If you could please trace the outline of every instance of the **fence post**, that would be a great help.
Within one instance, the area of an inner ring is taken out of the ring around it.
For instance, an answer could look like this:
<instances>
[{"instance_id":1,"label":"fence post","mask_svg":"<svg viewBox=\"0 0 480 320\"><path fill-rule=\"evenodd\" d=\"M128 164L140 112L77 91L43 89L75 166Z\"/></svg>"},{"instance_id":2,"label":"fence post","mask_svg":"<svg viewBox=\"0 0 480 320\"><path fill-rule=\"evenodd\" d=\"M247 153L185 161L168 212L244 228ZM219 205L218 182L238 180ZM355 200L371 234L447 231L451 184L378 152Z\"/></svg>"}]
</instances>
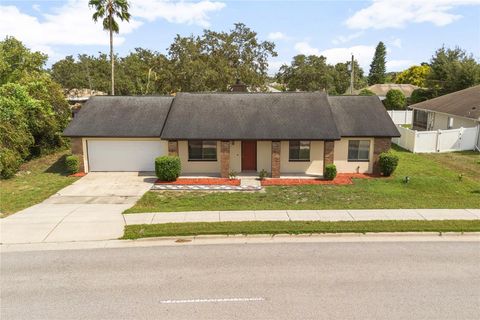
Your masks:
<instances>
[{"instance_id":1,"label":"fence post","mask_svg":"<svg viewBox=\"0 0 480 320\"><path fill-rule=\"evenodd\" d=\"M436 139L436 146L435 151L438 152L440 151L440 148L439 148L441 131L440 129L437 130Z\"/></svg>"}]
</instances>

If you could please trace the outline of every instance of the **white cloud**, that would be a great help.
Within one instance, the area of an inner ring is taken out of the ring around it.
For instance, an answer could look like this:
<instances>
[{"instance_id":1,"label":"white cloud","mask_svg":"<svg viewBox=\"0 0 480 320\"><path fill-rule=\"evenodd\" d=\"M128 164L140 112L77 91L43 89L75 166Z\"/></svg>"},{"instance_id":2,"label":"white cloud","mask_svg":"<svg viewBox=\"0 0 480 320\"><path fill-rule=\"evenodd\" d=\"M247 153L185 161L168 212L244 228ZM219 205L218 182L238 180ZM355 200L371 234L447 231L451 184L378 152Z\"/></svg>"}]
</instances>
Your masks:
<instances>
[{"instance_id":1,"label":"white cloud","mask_svg":"<svg viewBox=\"0 0 480 320\"><path fill-rule=\"evenodd\" d=\"M284 33L280 32L272 32L268 34L267 38L270 40L284 40L288 38Z\"/></svg>"},{"instance_id":2,"label":"white cloud","mask_svg":"<svg viewBox=\"0 0 480 320\"><path fill-rule=\"evenodd\" d=\"M480 4L480 0L404 0L400 1L390 0L374 0L371 5L358 11L346 20L346 24L349 28L366 30L365 29L403 28L407 23L417 23L428 22L438 26L445 26L461 18L461 15L455 14L451 12L454 8L458 6Z\"/></svg>"},{"instance_id":3,"label":"white cloud","mask_svg":"<svg viewBox=\"0 0 480 320\"><path fill-rule=\"evenodd\" d=\"M368 71L369 67L375 51L375 46L361 45L357 45L359 46L333 48L321 51L320 54L327 58L327 63L332 64L349 61L351 60L351 55L353 54L355 59L363 69L364 71Z\"/></svg>"},{"instance_id":4,"label":"white cloud","mask_svg":"<svg viewBox=\"0 0 480 320\"><path fill-rule=\"evenodd\" d=\"M306 55L320 55L320 50L316 48L311 47L309 43L305 41L301 42L297 42L294 46L294 48L298 53Z\"/></svg>"},{"instance_id":5,"label":"white cloud","mask_svg":"<svg viewBox=\"0 0 480 320\"><path fill-rule=\"evenodd\" d=\"M172 23L177 23L196 24L205 27L210 26L208 13L218 11L225 7L225 3L219 2L214 2L207 0L194 3L182 1L178 2L157 0L137 0L131 2L131 12L133 16L144 18L149 21L152 21L158 18L162 18Z\"/></svg>"},{"instance_id":6,"label":"white cloud","mask_svg":"<svg viewBox=\"0 0 480 320\"><path fill-rule=\"evenodd\" d=\"M269 61L269 67L268 74L273 75L275 75L278 71L282 65L287 64L288 66L289 62L281 60L272 60L274 61Z\"/></svg>"},{"instance_id":7,"label":"white cloud","mask_svg":"<svg viewBox=\"0 0 480 320\"><path fill-rule=\"evenodd\" d=\"M333 38L332 43L336 45L345 43L357 38L358 38L364 34L364 32L360 31L362 32L358 32L350 34L346 36L341 36L343 35L337 36L334 40Z\"/></svg>"},{"instance_id":8,"label":"white cloud","mask_svg":"<svg viewBox=\"0 0 480 320\"><path fill-rule=\"evenodd\" d=\"M402 40L398 38L394 39L393 38L392 45L398 48L401 48L402 46Z\"/></svg>"},{"instance_id":9,"label":"white cloud","mask_svg":"<svg viewBox=\"0 0 480 320\"><path fill-rule=\"evenodd\" d=\"M0 6L0 38L7 36L13 36L22 41L34 50L45 52L51 56L55 54L52 46L61 45L109 45L109 39L100 22L94 23L92 19L93 10L89 8L87 0L70 0L55 8L49 13L39 13L35 16L22 12L15 5ZM131 2L131 11L132 16L129 23L120 21L120 33L114 36L115 45L121 45L125 40L125 35L131 33L146 21L152 21L159 18L175 23L197 24L201 26L208 26L208 13L222 9L226 5L219 2L203 1L195 3L185 2L167 2L159 0L136 0Z\"/></svg>"},{"instance_id":10,"label":"white cloud","mask_svg":"<svg viewBox=\"0 0 480 320\"><path fill-rule=\"evenodd\" d=\"M411 60L388 60L386 63L387 72L388 71L390 72L395 71L402 71L415 64L415 62Z\"/></svg>"}]
</instances>

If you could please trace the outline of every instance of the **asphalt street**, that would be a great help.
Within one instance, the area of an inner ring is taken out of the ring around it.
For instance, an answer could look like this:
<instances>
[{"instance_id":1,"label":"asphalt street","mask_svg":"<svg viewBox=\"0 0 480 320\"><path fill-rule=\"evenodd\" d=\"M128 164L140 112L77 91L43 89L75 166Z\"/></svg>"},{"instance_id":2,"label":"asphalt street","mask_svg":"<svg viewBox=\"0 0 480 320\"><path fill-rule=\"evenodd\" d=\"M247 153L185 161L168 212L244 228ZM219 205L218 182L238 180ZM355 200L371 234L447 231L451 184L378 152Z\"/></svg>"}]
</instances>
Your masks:
<instances>
[{"instance_id":1,"label":"asphalt street","mask_svg":"<svg viewBox=\"0 0 480 320\"><path fill-rule=\"evenodd\" d=\"M480 242L458 242L378 242L251 244L191 245L152 247L1 253L1 319L278 319L477 319L480 312Z\"/></svg>"}]
</instances>

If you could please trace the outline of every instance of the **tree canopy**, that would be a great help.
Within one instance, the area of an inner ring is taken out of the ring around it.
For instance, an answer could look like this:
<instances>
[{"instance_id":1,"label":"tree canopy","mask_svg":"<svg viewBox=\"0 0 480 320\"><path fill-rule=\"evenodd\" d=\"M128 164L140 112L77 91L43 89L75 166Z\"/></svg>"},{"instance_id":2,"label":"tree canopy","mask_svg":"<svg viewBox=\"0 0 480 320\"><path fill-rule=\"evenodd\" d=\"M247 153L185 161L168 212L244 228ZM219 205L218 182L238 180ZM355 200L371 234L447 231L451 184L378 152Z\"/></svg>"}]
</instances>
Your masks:
<instances>
[{"instance_id":1,"label":"tree canopy","mask_svg":"<svg viewBox=\"0 0 480 320\"><path fill-rule=\"evenodd\" d=\"M368 77L368 84L371 85L377 84L381 84L385 83L386 73L386 48L383 42L379 42L376 48L372 62L370 65L370 69Z\"/></svg>"},{"instance_id":2,"label":"tree canopy","mask_svg":"<svg viewBox=\"0 0 480 320\"><path fill-rule=\"evenodd\" d=\"M427 86L426 80L431 70L430 66L427 64L423 64L419 66L415 65L400 73L396 78L396 84L410 84L421 87L423 88Z\"/></svg>"}]
</instances>

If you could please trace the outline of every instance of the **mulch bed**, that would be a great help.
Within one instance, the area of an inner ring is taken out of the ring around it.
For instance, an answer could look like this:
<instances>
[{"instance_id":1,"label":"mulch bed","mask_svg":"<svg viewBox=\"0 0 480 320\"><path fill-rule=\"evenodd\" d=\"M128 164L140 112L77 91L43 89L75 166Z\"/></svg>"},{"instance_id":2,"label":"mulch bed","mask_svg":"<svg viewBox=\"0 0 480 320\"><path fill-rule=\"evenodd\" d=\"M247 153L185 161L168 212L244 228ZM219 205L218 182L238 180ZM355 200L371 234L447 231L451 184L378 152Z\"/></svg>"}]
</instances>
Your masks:
<instances>
[{"instance_id":1,"label":"mulch bed","mask_svg":"<svg viewBox=\"0 0 480 320\"><path fill-rule=\"evenodd\" d=\"M175 181L170 182L158 180L154 183L157 184L180 185L221 185L238 186L240 185L240 181L239 179L217 178L179 178Z\"/></svg>"},{"instance_id":2,"label":"mulch bed","mask_svg":"<svg viewBox=\"0 0 480 320\"><path fill-rule=\"evenodd\" d=\"M261 181L261 186L281 186L304 185L349 185L353 184L352 178L361 179L366 179L374 177L370 174L338 174L334 180L314 179L306 179L284 178L269 178Z\"/></svg>"},{"instance_id":3,"label":"mulch bed","mask_svg":"<svg viewBox=\"0 0 480 320\"><path fill-rule=\"evenodd\" d=\"M83 177L87 175L87 173L83 172L79 172L74 174L69 175L69 177Z\"/></svg>"}]
</instances>

